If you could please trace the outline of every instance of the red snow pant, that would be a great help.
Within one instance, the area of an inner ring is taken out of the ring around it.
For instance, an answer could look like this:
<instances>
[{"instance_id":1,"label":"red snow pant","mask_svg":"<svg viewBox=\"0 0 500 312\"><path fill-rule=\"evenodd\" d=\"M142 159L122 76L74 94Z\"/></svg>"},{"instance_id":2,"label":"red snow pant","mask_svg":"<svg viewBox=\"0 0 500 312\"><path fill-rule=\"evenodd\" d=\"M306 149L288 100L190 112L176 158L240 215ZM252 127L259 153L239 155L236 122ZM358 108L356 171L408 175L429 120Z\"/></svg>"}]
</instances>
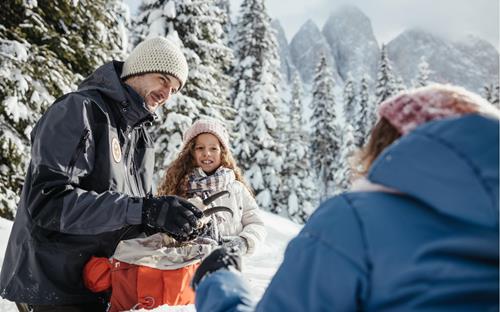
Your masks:
<instances>
[{"instance_id":1,"label":"red snow pant","mask_svg":"<svg viewBox=\"0 0 500 312\"><path fill-rule=\"evenodd\" d=\"M199 264L199 263L192 264L175 270L162 270L138 265L130 264L113 259L92 257L84 267L83 278L85 286L93 292L100 292L112 289L109 312L113 312L134 309L152 309L162 305L179 305L194 304L194 299L195 295L190 286L190 282Z\"/></svg>"}]
</instances>

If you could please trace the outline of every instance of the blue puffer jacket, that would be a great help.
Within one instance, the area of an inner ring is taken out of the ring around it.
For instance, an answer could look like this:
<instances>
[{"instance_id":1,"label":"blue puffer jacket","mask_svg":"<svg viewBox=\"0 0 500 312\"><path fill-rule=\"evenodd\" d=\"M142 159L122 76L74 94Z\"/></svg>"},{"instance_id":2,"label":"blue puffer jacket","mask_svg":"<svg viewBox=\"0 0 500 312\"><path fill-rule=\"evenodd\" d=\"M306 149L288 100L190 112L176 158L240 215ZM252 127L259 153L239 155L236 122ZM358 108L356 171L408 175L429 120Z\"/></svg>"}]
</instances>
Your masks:
<instances>
[{"instance_id":1,"label":"blue puffer jacket","mask_svg":"<svg viewBox=\"0 0 500 312\"><path fill-rule=\"evenodd\" d=\"M347 193L333 198L321 205L297 237L292 240L287 248L284 261L255 310L264 311L498 311L499 293L499 201L499 122L476 115L433 122L418 128L389 147L374 163L369 174L369 181L398 190L403 194L376 192ZM200 283L196 296L197 311L254 311L248 289L239 276L229 271L219 271L208 276Z\"/></svg>"}]
</instances>

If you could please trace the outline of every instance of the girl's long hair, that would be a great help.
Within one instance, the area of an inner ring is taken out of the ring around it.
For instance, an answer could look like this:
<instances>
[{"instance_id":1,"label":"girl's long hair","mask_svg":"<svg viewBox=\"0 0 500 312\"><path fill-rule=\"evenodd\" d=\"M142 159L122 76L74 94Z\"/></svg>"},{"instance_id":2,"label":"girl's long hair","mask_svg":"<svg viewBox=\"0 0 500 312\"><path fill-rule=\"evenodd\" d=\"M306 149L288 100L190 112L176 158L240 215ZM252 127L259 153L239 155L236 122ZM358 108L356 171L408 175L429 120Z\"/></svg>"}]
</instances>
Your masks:
<instances>
[{"instance_id":1,"label":"girl's long hair","mask_svg":"<svg viewBox=\"0 0 500 312\"><path fill-rule=\"evenodd\" d=\"M185 146L178 156L167 169L163 179L158 188L157 195L161 196L164 195L175 195L183 197L187 197L188 185L188 177L197 165L193 156L195 144L197 136L190 141ZM254 197L253 191L245 180L230 151L225 149L223 145L219 143L221 150L221 166L233 170L235 175L235 179L243 184Z\"/></svg>"},{"instance_id":2,"label":"girl's long hair","mask_svg":"<svg viewBox=\"0 0 500 312\"><path fill-rule=\"evenodd\" d=\"M395 127L391 125L389 121L383 117L378 120L378 121L372 130L368 142L360 150L354 158L353 162L354 164L353 169L357 176L364 176L367 174L376 158L382 153L382 151L398 139L401 135Z\"/></svg>"}]
</instances>

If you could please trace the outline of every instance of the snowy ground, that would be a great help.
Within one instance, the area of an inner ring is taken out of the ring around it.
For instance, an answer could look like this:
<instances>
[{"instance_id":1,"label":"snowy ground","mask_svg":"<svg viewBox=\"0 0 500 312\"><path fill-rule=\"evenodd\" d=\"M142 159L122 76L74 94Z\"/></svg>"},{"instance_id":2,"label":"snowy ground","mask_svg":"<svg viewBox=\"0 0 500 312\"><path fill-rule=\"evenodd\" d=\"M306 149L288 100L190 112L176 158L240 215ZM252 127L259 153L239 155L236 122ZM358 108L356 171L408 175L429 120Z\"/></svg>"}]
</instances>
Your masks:
<instances>
[{"instance_id":1,"label":"snowy ground","mask_svg":"<svg viewBox=\"0 0 500 312\"><path fill-rule=\"evenodd\" d=\"M262 216L265 222L268 234L265 244L258 249L254 255L243 258L243 274L248 280L256 297L260 297L263 293L273 275L282 261L284 250L289 240L295 236L300 229L300 226L286 219L270 213L262 212ZM10 221L0 218L0 266L3 262L3 258L12 223ZM193 305L175 307L161 306L153 310L138 310L141 311L172 312L193 312L195 310ZM6 300L0 298L0 311L5 312L15 312L17 310L14 304Z\"/></svg>"}]
</instances>

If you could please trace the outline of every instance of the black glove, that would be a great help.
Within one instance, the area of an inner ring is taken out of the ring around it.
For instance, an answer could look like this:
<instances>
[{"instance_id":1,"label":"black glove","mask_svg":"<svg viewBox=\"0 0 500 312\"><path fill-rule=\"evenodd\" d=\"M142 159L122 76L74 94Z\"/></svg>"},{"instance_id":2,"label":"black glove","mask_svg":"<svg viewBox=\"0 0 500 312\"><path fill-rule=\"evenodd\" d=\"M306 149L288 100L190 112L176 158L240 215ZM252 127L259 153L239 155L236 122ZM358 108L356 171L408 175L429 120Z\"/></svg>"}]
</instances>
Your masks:
<instances>
[{"instance_id":1,"label":"black glove","mask_svg":"<svg viewBox=\"0 0 500 312\"><path fill-rule=\"evenodd\" d=\"M241 272L241 257L236 253L223 247L214 250L202 261L200 265L196 271L194 276L191 282L191 286L195 291L202 278L205 276L220 269L229 269L230 266L237 270Z\"/></svg>"},{"instance_id":2,"label":"black glove","mask_svg":"<svg viewBox=\"0 0 500 312\"><path fill-rule=\"evenodd\" d=\"M222 237L223 246L230 250L233 249L238 253L242 255L246 254L248 249L248 243L246 239L240 236L224 236L226 237Z\"/></svg>"},{"instance_id":3,"label":"black glove","mask_svg":"<svg viewBox=\"0 0 500 312\"><path fill-rule=\"evenodd\" d=\"M142 218L142 223L156 232L163 232L168 234L179 241L184 241L189 240L191 236L197 227L198 221L203 216L203 212L195 206L183 198L175 196L168 196L152 197L149 196L143 199Z\"/></svg>"}]
</instances>

